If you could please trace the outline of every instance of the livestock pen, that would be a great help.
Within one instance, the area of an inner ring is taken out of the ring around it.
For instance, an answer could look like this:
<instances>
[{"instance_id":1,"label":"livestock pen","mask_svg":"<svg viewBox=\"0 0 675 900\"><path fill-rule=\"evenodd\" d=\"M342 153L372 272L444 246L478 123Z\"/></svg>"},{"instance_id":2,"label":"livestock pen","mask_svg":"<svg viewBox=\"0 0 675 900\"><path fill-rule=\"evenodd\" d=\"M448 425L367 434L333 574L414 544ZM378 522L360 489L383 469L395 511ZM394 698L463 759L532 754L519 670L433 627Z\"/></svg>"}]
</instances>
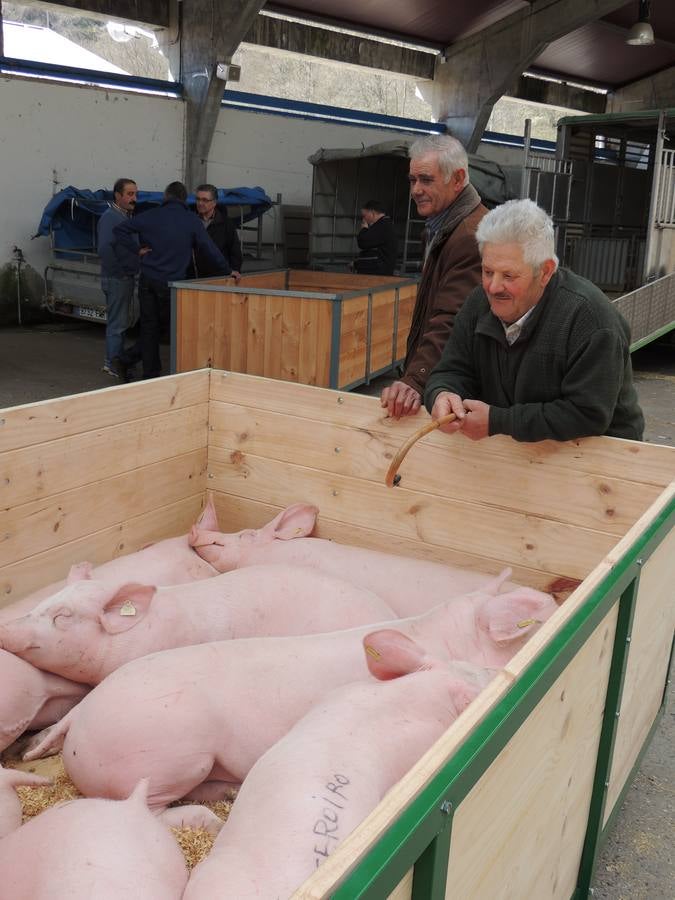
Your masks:
<instances>
[{"instance_id":1,"label":"livestock pen","mask_svg":"<svg viewBox=\"0 0 675 900\"><path fill-rule=\"evenodd\" d=\"M521 444L500 436L476 443L435 433L416 445L402 464L400 487L386 489L383 477L394 454L421 422L387 420L376 398L212 369L198 371L0 411L0 495L3 511L0 571L2 604L64 575L71 564L85 559L98 563L189 528L211 490L225 531L260 526L286 505L304 499L320 508L318 536L493 573L510 565L517 581L553 592L562 606L481 695L300 889L295 897L513 897L582 897L588 893L598 844L609 827L660 714L672 646L675 572L675 449L609 438Z\"/></svg>"}]
</instances>

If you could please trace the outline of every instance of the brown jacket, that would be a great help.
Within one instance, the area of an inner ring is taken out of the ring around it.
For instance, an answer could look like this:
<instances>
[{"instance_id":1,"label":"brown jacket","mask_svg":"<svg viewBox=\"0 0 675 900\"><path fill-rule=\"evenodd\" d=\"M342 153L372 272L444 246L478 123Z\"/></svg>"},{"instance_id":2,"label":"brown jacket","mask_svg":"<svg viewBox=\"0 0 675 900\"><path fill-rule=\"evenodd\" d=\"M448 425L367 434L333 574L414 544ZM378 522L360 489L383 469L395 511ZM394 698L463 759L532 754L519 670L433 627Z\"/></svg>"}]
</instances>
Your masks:
<instances>
[{"instance_id":1,"label":"brown jacket","mask_svg":"<svg viewBox=\"0 0 675 900\"><path fill-rule=\"evenodd\" d=\"M454 318L469 293L481 282L481 262L475 235L478 224L488 210L479 202L458 224L436 238L424 265L416 299L401 380L423 395L427 379L440 358L453 326ZM450 209L476 195L472 187L466 198L461 194Z\"/></svg>"}]
</instances>

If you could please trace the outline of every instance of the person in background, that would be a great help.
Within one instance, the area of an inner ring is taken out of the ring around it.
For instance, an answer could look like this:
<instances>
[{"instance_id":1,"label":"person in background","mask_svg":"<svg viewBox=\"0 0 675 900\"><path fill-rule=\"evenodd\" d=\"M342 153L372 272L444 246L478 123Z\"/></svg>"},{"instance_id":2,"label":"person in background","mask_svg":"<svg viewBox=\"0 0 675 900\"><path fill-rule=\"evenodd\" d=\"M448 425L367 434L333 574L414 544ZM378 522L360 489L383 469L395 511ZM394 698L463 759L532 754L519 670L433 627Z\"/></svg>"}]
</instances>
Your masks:
<instances>
[{"instance_id":1,"label":"person in background","mask_svg":"<svg viewBox=\"0 0 675 900\"><path fill-rule=\"evenodd\" d=\"M113 244L113 231L115 227L131 217L136 206L137 196L137 183L131 179L119 177L113 187L113 202L99 219L97 231L97 249L101 262L101 286L106 299L106 323L105 356L102 371L114 377L120 377L113 365L113 360L120 357L124 350L125 333L131 323L133 312L133 301L135 278L138 268L138 257L128 260L124 266L115 255Z\"/></svg>"},{"instance_id":2,"label":"person in background","mask_svg":"<svg viewBox=\"0 0 675 900\"><path fill-rule=\"evenodd\" d=\"M225 258L229 261L232 276L238 281L240 277L242 265L242 250L234 222L217 207L217 188L210 184L201 184L196 188L195 195L197 212L209 236ZM197 248L194 254L193 265L189 273L190 277L200 278L209 277L219 274L207 255Z\"/></svg>"},{"instance_id":3,"label":"person in background","mask_svg":"<svg viewBox=\"0 0 675 900\"><path fill-rule=\"evenodd\" d=\"M354 271L360 274L381 275L393 275L397 257L397 239L393 224L381 202L377 200L368 200L361 209L362 225L356 239L361 252L353 264Z\"/></svg>"},{"instance_id":4,"label":"person in background","mask_svg":"<svg viewBox=\"0 0 675 900\"><path fill-rule=\"evenodd\" d=\"M228 275L231 271L228 262L209 237L199 217L186 206L187 190L181 182L172 182L166 188L161 206L124 221L113 229L115 253L123 265L140 256L139 300L140 304L140 340L144 380L161 375L160 340L163 331L168 331L170 314L170 282L184 280L195 249L203 252L217 274ZM123 353L119 358L117 364L124 375L128 363Z\"/></svg>"},{"instance_id":5,"label":"person in background","mask_svg":"<svg viewBox=\"0 0 675 900\"><path fill-rule=\"evenodd\" d=\"M593 435L605 435L641 441L645 424L632 377L629 326L611 302L593 283L559 266L555 251L552 219L531 200L511 200L489 212L478 225L477 238L482 259L482 285L472 291L456 316L453 331L439 362L427 381L425 404L434 420L453 412L458 418L440 428L449 434L458 431L474 441L500 433L526 443L546 440L567 441Z\"/></svg>"},{"instance_id":6,"label":"person in background","mask_svg":"<svg viewBox=\"0 0 675 900\"><path fill-rule=\"evenodd\" d=\"M382 392L381 403L393 418L415 414L419 411L428 377L439 359L452 329L454 318L468 294L480 281L481 264L475 234L479 222L487 212L477 191L469 182L467 154L460 142L449 135L433 135L416 140L409 149L410 164L409 177L410 191L419 215L427 221L422 238L424 261L408 341L402 376Z\"/></svg>"}]
</instances>

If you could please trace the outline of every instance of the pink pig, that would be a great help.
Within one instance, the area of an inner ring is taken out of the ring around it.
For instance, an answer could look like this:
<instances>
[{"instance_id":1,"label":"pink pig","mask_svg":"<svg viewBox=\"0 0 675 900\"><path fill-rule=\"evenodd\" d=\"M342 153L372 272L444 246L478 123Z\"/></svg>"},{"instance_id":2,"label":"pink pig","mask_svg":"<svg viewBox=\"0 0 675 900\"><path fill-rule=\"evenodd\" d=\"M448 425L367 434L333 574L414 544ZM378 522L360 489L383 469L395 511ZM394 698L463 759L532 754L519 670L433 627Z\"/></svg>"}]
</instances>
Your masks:
<instances>
[{"instance_id":1,"label":"pink pig","mask_svg":"<svg viewBox=\"0 0 675 900\"><path fill-rule=\"evenodd\" d=\"M87 694L89 688L54 674L42 671L10 652L0 649L0 752L7 747L27 729L40 729L57 721Z\"/></svg>"},{"instance_id":2,"label":"pink pig","mask_svg":"<svg viewBox=\"0 0 675 900\"><path fill-rule=\"evenodd\" d=\"M361 640L374 629L368 625L346 631L291 637L223 641L176 649L137 659L111 674L59 723L41 737L25 758L34 758L62 743L65 769L85 796L124 797L140 777L150 777L149 805L158 810L185 795L197 800L218 799L227 784L241 783L256 761L330 689L369 677ZM526 588L503 594L478 593L455 599L421 616L377 626L398 629L440 660L464 659L483 667L501 667L557 608L554 601ZM385 672L381 673L394 678L400 671Z\"/></svg>"},{"instance_id":3,"label":"pink pig","mask_svg":"<svg viewBox=\"0 0 675 900\"><path fill-rule=\"evenodd\" d=\"M80 799L61 804L38 815L0 841L0 882L3 898L14 900L119 900L123 898L142 898L146 900L180 900L187 882L187 871L182 853L168 828L151 814L146 805L147 782L140 782L129 798L120 802L98 799Z\"/></svg>"},{"instance_id":4,"label":"pink pig","mask_svg":"<svg viewBox=\"0 0 675 900\"><path fill-rule=\"evenodd\" d=\"M381 631L368 634L363 641L369 668L376 677L388 676L394 670L402 676L384 683L370 680L352 683L328 693L299 722L258 760L247 776L229 816L208 857L193 869L183 900L207 900L219 896L223 885L227 885L227 895L238 900L264 900L289 897L354 829L491 680L495 673L465 663L441 662L428 656L418 644L396 631Z\"/></svg>"},{"instance_id":5,"label":"pink pig","mask_svg":"<svg viewBox=\"0 0 675 900\"><path fill-rule=\"evenodd\" d=\"M219 573L195 552L188 543L188 534L148 545L137 552L123 555L96 567L87 562L82 562L71 568L71 577L94 578L111 588L118 588L126 583L134 581L160 585L171 585L206 579ZM68 584L69 580L56 582L40 589L0 609L0 624L27 614L44 599L53 595ZM214 505L209 501L197 522L198 527L217 529L218 525Z\"/></svg>"},{"instance_id":6,"label":"pink pig","mask_svg":"<svg viewBox=\"0 0 675 900\"><path fill-rule=\"evenodd\" d=\"M13 769L5 769L0 764L0 847L2 838L19 828L22 822L22 805L15 788L21 786L42 786L51 784L49 779L33 774Z\"/></svg>"},{"instance_id":7,"label":"pink pig","mask_svg":"<svg viewBox=\"0 0 675 900\"><path fill-rule=\"evenodd\" d=\"M330 575L347 579L378 594L390 605L398 616L418 615L449 599L481 588L490 582L493 576L431 562L376 551L323 539L309 537L315 526L318 509L308 504L299 503L285 509L261 529L248 529L230 534L207 530L202 523L192 527L188 540L201 557L222 573L256 564L285 563L312 568Z\"/></svg>"},{"instance_id":8,"label":"pink pig","mask_svg":"<svg viewBox=\"0 0 675 900\"><path fill-rule=\"evenodd\" d=\"M85 684L95 684L128 661L159 650L217 640L227 640L241 637L317 633L395 618L392 609L374 593L306 568L282 566L257 566L184 585L159 588L131 583L117 590L91 580L77 581L41 603L26 616L0 625L0 646L41 668Z\"/></svg>"}]
</instances>

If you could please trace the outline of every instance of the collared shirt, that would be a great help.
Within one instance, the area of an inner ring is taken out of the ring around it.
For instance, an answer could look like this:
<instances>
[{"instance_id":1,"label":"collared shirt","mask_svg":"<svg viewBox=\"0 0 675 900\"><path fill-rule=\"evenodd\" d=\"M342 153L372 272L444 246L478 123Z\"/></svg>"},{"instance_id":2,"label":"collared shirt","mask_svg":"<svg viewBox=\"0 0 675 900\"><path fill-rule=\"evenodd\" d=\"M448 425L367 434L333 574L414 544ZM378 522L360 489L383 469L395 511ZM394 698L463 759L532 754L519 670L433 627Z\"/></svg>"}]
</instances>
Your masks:
<instances>
[{"instance_id":1,"label":"collared shirt","mask_svg":"<svg viewBox=\"0 0 675 900\"><path fill-rule=\"evenodd\" d=\"M520 318L515 322L508 325L501 321L508 345L512 345L517 341L520 336L523 326L532 313L535 307L533 306Z\"/></svg>"}]
</instances>

